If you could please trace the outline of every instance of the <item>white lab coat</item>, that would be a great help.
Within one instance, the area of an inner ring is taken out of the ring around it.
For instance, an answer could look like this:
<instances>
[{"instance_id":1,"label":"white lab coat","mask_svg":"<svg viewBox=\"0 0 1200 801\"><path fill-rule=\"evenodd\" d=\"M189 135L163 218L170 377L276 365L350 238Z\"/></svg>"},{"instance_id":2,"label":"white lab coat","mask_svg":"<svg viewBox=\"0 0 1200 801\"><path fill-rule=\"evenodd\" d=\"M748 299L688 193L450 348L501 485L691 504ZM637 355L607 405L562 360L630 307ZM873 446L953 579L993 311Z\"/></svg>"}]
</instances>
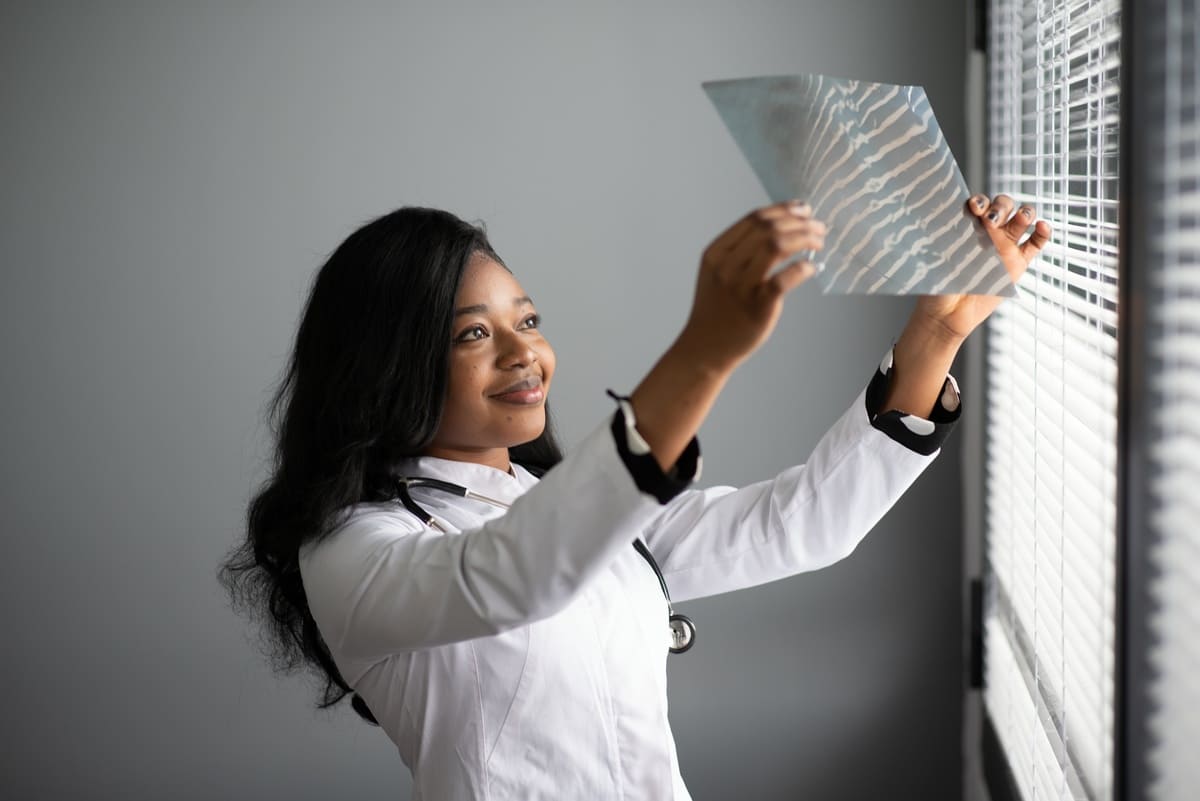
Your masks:
<instances>
[{"instance_id":1,"label":"white lab coat","mask_svg":"<svg viewBox=\"0 0 1200 801\"><path fill-rule=\"evenodd\" d=\"M448 480L513 504L509 511L435 490L413 489L415 500L459 534L444 534L425 526L397 502L358 504L345 525L320 544L302 547L300 567L312 614L345 680L361 695L413 774L414 798L428 801L608 799L691 799L680 773L668 717L665 667L668 654L667 605L656 577L630 543L641 535L657 559L675 602L749 587L828 565L847 556L940 451L923 457L869 424L863 391L817 444L806 463L744 488L687 489L664 505L638 489L616 448L608 419L540 480L514 464L515 476L483 465L426 457L407 460L403 473Z\"/></svg>"}]
</instances>

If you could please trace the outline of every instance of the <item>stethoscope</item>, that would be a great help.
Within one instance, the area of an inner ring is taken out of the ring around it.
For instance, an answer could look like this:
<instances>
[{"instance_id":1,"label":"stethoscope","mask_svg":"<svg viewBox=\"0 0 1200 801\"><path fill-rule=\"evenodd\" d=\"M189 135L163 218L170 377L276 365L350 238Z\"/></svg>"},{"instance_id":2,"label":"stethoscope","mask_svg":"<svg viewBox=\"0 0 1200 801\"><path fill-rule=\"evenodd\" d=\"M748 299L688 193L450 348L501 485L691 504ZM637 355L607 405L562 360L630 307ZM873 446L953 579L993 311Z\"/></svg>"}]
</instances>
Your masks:
<instances>
[{"instance_id":1,"label":"stethoscope","mask_svg":"<svg viewBox=\"0 0 1200 801\"><path fill-rule=\"evenodd\" d=\"M419 518L425 525L445 533L450 533L411 497L410 488L422 487L440 490L457 496L482 502L506 510L510 508L510 504L473 491L452 482L424 477L400 477L396 479L399 499L405 508ZM685 615L674 612L666 582L653 556L641 539L634 539L633 546L653 569L668 605L668 621L671 639L670 653L684 653L693 646L696 634L696 627L693 621Z\"/></svg>"}]
</instances>

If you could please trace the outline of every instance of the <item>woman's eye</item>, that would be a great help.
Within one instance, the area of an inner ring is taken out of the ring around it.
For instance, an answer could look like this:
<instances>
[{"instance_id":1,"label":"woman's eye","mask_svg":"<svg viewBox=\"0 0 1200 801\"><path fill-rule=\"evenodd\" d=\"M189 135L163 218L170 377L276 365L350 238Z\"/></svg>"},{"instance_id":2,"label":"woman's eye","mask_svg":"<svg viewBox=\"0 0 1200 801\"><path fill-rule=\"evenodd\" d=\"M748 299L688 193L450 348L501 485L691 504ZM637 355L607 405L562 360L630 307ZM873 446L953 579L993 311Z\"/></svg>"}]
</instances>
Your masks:
<instances>
[{"instance_id":1,"label":"woman's eye","mask_svg":"<svg viewBox=\"0 0 1200 801\"><path fill-rule=\"evenodd\" d=\"M526 328L539 328L541 323L540 315L536 314L531 314L522 321L521 327Z\"/></svg>"},{"instance_id":2,"label":"woman's eye","mask_svg":"<svg viewBox=\"0 0 1200 801\"><path fill-rule=\"evenodd\" d=\"M456 337L455 341L469 341L481 339L486 336L486 330L480 325L475 325L465 330Z\"/></svg>"}]
</instances>

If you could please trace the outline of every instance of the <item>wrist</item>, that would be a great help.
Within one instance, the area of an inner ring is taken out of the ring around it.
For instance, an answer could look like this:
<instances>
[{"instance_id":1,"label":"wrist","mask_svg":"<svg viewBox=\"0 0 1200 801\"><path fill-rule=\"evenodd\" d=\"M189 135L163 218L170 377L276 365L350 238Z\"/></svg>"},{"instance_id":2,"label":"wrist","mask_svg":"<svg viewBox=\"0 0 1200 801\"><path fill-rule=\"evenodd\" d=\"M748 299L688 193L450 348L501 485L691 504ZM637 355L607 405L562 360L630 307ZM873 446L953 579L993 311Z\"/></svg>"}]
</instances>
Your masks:
<instances>
[{"instance_id":1,"label":"wrist","mask_svg":"<svg viewBox=\"0 0 1200 801\"><path fill-rule=\"evenodd\" d=\"M666 352L664 359L677 363L682 369L692 373L700 380L724 382L746 357L731 356L715 348L706 336L694 333L690 327L684 330Z\"/></svg>"},{"instance_id":2,"label":"wrist","mask_svg":"<svg viewBox=\"0 0 1200 801\"><path fill-rule=\"evenodd\" d=\"M695 343L684 340L677 342L668 349L630 395L628 400L635 416L637 428L664 472L668 471L695 435L730 374L732 369L697 348Z\"/></svg>"},{"instance_id":3,"label":"wrist","mask_svg":"<svg viewBox=\"0 0 1200 801\"><path fill-rule=\"evenodd\" d=\"M904 341L907 345L906 350L916 350L933 357L942 356L949 356L951 362L967 337L952 329L940 320L915 311L910 317L897 343Z\"/></svg>"},{"instance_id":4,"label":"wrist","mask_svg":"<svg viewBox=\"0 0 1200 801\"><path fill-rule=\"evenodd\" d=\"M910 321L893 347L893 360L888 391L878 413L894 409L906 414L928 419L935 404L963 339L939 329L936 325L930 326L925 320L915 319Z\"/></svg>"}]
</instances>

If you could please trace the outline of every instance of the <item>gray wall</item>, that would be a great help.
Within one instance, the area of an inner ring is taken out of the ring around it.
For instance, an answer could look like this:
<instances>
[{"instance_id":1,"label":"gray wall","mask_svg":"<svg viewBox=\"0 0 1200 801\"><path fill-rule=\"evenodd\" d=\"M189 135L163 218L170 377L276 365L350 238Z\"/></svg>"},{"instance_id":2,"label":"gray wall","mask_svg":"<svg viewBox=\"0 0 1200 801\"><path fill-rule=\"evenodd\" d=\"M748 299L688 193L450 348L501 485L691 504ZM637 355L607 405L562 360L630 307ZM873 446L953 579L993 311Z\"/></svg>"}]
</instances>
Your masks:
<instances>
[{"instance_id":1,"label":"gray wall","mask_svg":"<svg viewBox=\"0 0 1200 801\"><path fill-rule=\"evenodd\" d=\"M959 0L744 2L598 3L569 11L562 4L312 5L5 3L0 10L0 228L4 548L0 586L6 618L1 796L8 798L407 798L409 777L387 738L343 710L317 714L303 679L272 675L214 580L215 565L241 532L246 503L269 454L261 407L286 358L308 282L325 255L364 220L402 204L438 205L488 224L495 245L539 303L560 360L553 401L566 441L575 441L612 409L603 388L630 389L683 324L701 249L726 225L767 199L699 87L701 80L806 71L924 85L950 141L962 157L964 6ZM826 570L753 590L685 604L701 628L697 649L670 662L672 713L684 774L697 799L939 799L959 796L960 486L954 440L851 558ZM909 312L907 299L821 297L812 284L794 295L773 339L733 380L701 433L707 483L746 483L800 461L866 382Z\"/></svg>"}]
</instances>

